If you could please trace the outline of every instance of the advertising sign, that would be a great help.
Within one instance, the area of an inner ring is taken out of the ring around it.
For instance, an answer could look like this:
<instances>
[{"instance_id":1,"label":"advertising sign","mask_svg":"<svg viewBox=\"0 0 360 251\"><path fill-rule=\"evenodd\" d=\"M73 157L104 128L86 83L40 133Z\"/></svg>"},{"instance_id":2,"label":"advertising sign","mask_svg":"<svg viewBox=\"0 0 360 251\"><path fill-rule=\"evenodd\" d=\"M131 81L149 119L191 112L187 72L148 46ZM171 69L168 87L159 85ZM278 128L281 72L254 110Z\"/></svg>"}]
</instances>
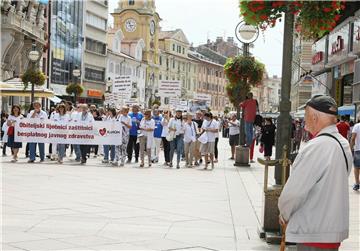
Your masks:
<instances>
[{"instance_id":1,"label":"advertising sign","mask_svg":"<svg viewBox=\"0 0 360 251\"><path fill-rule=\"evenodd\" d=\"M331 65L337 64L340 61L346 58L348 54L349 40L349 34L350 26L349 21L345 21L345 22L337 27L329 34L328 55L328 63Z\"/></svg>"},{"instance_id":2,"label":"advertising sign","mask_svg":"<svg viewBox=\"0 0 360 251\"><path fill-rule=\"evenodd\" d=\"M160 96L169 97L180 97L181 95L181 85L182 85L181 81L177 80L162 80L160 81L159 90L159 94Z\"/></svg>"},{"instance_id":3,"label":"advertising sign","mask_svg":"<svg viewBox=\"0 0 360 251\"><path fill-rule=\"evenodd\" d=\"M76 122L60 123L56 121L45 119L37 119L28 118L24 119L21 119L19 123L15 125L15 142L22 142L45 143L69 144L90 145L121 145L122 129L121 123L114 121L95 121L86 123L82 122Z\"/></svg>"}]
</instances>

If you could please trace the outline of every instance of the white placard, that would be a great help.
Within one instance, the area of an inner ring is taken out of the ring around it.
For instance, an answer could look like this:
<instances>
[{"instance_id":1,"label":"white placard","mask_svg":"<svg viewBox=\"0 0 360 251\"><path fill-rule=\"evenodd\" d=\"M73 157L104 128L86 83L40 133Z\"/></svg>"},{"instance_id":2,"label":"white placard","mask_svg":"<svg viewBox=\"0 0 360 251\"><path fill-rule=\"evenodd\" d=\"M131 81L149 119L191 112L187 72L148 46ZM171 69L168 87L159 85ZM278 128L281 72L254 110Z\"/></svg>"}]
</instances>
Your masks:
<instances>
[{"instance_id":1,"label":"white placard","mask_svg":"<svg viewBox=\"0 0 360 251\"><path fill-rule=\"evenodd\" d=\"M160 96L169 97L180 97L181 95L181 85L182 85L181 81L177 80L162 80L160 81L159 90L159 94Z\"/></svg>"},{"instance_id":2,"label":"white placard","mask_svg":"<svg viewBox=\"0 0 360 251\"><path fill-rule=\"evenodd\" d=\"M124 75L122 76L118 76L114 79L112 92L118 94L116 95L121 96L125 98L125 99L129 99L131 98L132 88L132 76L128 75Z\"/></svg>"},{"instance_id":3,"label":"white placard","mask_svg":"<svg viewBox=\"0 0 360 251\"><path fill-rule=\"evenodd\" d=\"M194 95L194 99L200 101L206 101L207 103L211 103L211 96L210 94L196 93Z\"/></svg>"}]
</instances>

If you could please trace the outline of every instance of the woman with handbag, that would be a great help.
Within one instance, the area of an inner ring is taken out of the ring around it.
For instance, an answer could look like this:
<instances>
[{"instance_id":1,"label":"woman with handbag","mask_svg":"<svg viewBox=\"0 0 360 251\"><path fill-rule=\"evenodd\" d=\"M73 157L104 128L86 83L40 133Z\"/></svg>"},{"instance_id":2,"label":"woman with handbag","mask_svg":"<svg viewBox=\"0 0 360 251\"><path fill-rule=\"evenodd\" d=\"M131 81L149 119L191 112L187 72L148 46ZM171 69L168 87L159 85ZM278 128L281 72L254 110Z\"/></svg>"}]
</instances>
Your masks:
<instances>
[{"instance_id":1,"label":"woman with handbag","mask_svg":"<svg viewBox=\"0 0 360 251\"><path fill-rule=\"evenodd\" d=\"M17 162L19 149L23 147L21 142L15 142L14 138L15 134L15 126L23 117L21 114L21 109L19 105L13 105L11 109L11 113L7 119L8 131L7 130L8 138L7 145L12 149L13 157L14 158L10 161L13 162Z\"/></svg>"},{"instance_id":2,"label":"woman with handbag","mask_svg":"<svg viewBox=\"0 0 360 251\"><path fill-rule=\"evenodd\" d=\"M177 160L177 164L176 168L180 170L180 162L184 144L183 145L184 131L184 125L182 117L182 112L181 110L177 110L174 118L170 119L169 124L169 134L174 136L172 140L170 145L171 149L170 154L170 165L168 166L172 167L173 165L173 159L176 148Z\"/></svg>"}]
</instances>

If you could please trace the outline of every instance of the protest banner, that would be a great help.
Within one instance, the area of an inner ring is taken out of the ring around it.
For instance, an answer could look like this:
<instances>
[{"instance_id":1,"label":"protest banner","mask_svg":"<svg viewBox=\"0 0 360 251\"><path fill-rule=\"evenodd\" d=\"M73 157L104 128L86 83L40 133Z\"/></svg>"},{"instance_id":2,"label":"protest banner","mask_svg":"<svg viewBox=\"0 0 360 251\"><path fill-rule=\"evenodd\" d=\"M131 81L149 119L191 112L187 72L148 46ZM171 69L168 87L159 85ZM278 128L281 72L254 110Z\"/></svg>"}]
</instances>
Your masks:
<instances>
[{"instance_id":1,"label":"protest banner","mask_svg":"<svg viewBox=\"0 0 360 251\"><path fill-rule=\"evenodd\" d=\"M117 96L121 96L122 97L125 99L129 99L131 98L132 90L132 76L130 75L122 75L124 76L119 76L115 77L113 84L112 93L117 94Z\"/></svg>"},{"instance_id":2,"label":"protest banner","mask_svg":"<svg viewBox=\"0 0 360 251\"><path fill-rule=\"evenodd\" d=\"M122 141L122 127L120 122L116 121L96 121L87 123L81 122L74 122L60 123L56 121L44 119L23 118L15 126L15 142L51 143L64 144L91 145L120 145Z\"/></svg>"},{"instance_id":3,"label":"protest banner","mask_svg":"<svg viewBox=\"0 0 360 251\"><path fill-rule=\"evenodd\" d=\"M159 95L165 97L180 97L181 95L181 81L177 80L161 80L159 86Z\"/></svg>"},{"instance_id":4,"label":"protest banner","mask_svg":"<svg viewBox=\"0 0 360 251\"><path fill-rule=\"evenodd\" d=\"M194 95L194 99L198 101L206 101L206 103L209 107L211 104L211 95L209 94L199 93L195 93Z\"/></svg>"}]
</instances>

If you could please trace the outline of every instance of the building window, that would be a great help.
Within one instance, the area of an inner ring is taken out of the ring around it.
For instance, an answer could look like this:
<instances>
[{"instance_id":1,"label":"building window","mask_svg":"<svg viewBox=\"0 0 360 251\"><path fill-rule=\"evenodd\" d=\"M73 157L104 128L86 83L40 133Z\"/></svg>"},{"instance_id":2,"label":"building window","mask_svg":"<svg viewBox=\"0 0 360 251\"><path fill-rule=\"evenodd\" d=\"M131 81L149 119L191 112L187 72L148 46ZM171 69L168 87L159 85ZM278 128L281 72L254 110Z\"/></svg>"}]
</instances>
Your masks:
<instances>
[{"instance_id":1,"label":"building window","mask_svg":"<svg viewBox=\"0 0 360 251\"><path fill-rule=\"evenodd\" d=\"M129 0L129 5L135 5L135 0Z\"/></svg>"},{"instance_id":2,"label":"building window","mask_svg":"<svg viewBox=\"0 0 360 251\"><path fill-rule=\"evenodd\" d=\"M89 38L86 38L86 50L87 50L104 55L106 55L106 44L101 42L96 41Z\"/></svg>"},{"instance_id":3,"label":"building window","mask_svg":"<svg viewBox=\"0 0 360 251\"><path fill-rule=\"evenodd\" d=\"M173 51L175 51L175 44L173 44Z\"/></svg>"},{"instance_id":4,"label":"building window","mask_svg":"<svg viewBox=\"0 0 360 251\"><path fill-rule=\"evenodd\" d=\"M85 67L85 78L88 80L96 81L100 81L103 82L104 80L105 73L105 69L101 70L97 70Z\"/></svg>"},{"instance_id":5,"label":"building window","mask_svg":"<svg viewBox=\"0 0 360 251\"><path fill-rule=\"evenodd\" d=\"M107 20L89 12L87 12L86 15L86 20L87 24L88 24L100 29L105 30L107 29Z\"/></svg>"},{"instance_id":6,"label":"building window","mask_svg":"<svg viewBox=\"0 0 360 251\"><path fill-rule=\"evenodd\" d=\"M170 59L166 58L166 67L169 68L169 60Z\"/></svg>"},{"instance_id":7,"label":"building window","mask_svg":"<svg viewBox=\"0 0 360 251\"><path fill-rule=\"evenodd\" d=\"M110 65L109 69L110 67L109 71L110 73L114 73L114 65L111 61Z\"/></svg>"},{"instance_id":8,"label":"building window","mask_svg":"<svg viewBox=\"0 0 360 251\"><path fill-rule=\"evenodd\" d=\"M159 80L162 80L162 75L160 73L159 78Z\"/></svg>"},{"instance_id":9,"label":"building window","mask_svg":"<svg viewBox=\"0 0 360 251\"><path fill-rule=\"evenodd\" d=\"M182 54L185 54L185 48L182 48Z\"/></svg>"},{"instance_id":10,"label":"building window","mask_svg":"<svg viewBox=\"0 0 360 251\"><path fill-rule=\"evenodd\" d=\"M116 64L115 71L116 74L120 74L120 64Z\"/></svg>"},{"instance_id":11,"label":"building window","mask_svg":"<svg viewBox=\"0 0 360 251\"><path fill-rule=\"evenodd\" d=\"M175 69L175 64L176 66L175 60L174 58L173 61L173 69Z\"/></svg>"},{"instance_id":12,"label":"building window","mask_svg":"<svg viewBox=\"0 0 360 251\"><path fill-rule=\"evenodd\" d=\"M159 64L162 65L162 58L163 57L159 56Z\"/></svg>"}]
</instances>

